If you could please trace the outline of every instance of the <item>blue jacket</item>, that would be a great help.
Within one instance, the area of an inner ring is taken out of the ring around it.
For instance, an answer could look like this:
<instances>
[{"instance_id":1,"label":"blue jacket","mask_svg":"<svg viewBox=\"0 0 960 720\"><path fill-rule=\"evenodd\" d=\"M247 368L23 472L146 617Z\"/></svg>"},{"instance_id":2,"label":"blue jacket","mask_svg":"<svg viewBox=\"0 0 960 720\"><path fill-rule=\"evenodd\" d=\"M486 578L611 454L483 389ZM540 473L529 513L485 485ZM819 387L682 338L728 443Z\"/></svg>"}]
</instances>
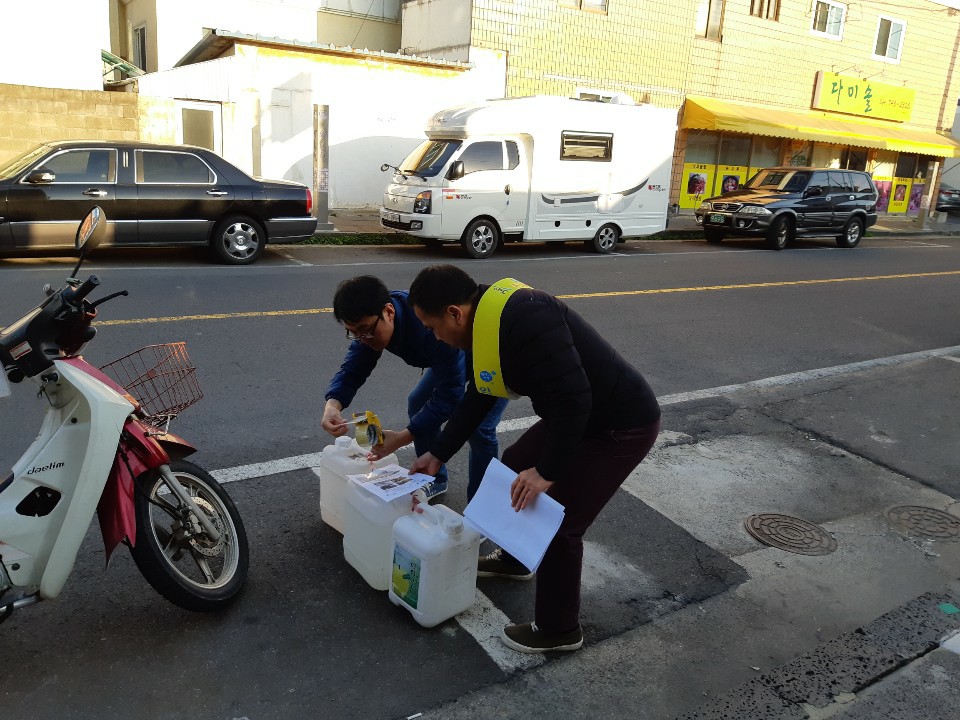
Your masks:
<instances>
[{"instance_id":1,"label":"blue jacket","mask_svg":"<svg viewBox=\"0 0 960 720\"><path fill-rule=\"evenodd\" d=\"M465 381L464 357L461 351L440 341L421 323L408 303L406 291L391 291L391 300L396 310L393 335L386 349L410 366L431 369L436 376L436 386L432 396L410 420L407 429L416 437L439 429L463 397ZM350 345L343 363L329 384L325 399L337 399L345 409L376 366L382 354L355 339Z\"/></svg>"}]
</instances>

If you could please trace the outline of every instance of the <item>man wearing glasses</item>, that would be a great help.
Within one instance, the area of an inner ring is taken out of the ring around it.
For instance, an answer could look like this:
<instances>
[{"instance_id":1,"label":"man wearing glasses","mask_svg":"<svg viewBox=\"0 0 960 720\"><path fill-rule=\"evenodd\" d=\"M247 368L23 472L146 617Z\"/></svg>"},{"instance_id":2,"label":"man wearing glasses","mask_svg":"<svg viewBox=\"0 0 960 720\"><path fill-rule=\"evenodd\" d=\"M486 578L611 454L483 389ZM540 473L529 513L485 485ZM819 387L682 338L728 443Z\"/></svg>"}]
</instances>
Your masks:
<instances>
[{"instance_id":1,"label":"man wearing glasses","mask_svg":"<svg viewBox=\"0 0 960 720\"><path fill-rule=\"evenodd\" d=\"M406 291L390 291L378 277L366 275L347 279L336 288L333 304L334 317L346 328L346 338L351 341L342 365L331 381L325 395L326 401L321 426L334 437L346 434L349 428L341 414L376 366L384 350L396 355L408 365L426 370L421 379L408 396L408 426L400 431L384 430L384 443L373 448L376 455L385 456L412 442L418 456L428 451L447 419L463 397L466 379L464 352L440 341L419 320L408 303ZM506 399L496 403L470 437L468 499L472 499L490 460L498 455L496 428L506 404ZM448 480L446 467L442 465L435 474L435 481L425 488L428 497L435 497L447 491Z\"/></svg>"}]
</instances>

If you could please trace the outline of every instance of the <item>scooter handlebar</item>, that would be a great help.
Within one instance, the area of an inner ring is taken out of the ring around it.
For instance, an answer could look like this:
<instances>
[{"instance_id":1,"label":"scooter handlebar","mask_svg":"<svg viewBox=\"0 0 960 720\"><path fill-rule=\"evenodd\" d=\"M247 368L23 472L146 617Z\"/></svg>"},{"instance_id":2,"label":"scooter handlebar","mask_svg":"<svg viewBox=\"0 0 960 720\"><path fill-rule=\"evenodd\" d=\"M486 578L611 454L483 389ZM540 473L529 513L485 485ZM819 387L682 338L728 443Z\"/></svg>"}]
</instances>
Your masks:
<instances>
[{"instance_id":1,"label":"scooter handlebar","mask_svg":"<svg viewBox=\"0 0 960 720\"><path fill-rule=\"evenodd\" d=\"M63 291L61 296L64 302L78 308L86 296L102 283L97 275L92 275L75 289L68 288Z\"/></svg>"}]
</instances>

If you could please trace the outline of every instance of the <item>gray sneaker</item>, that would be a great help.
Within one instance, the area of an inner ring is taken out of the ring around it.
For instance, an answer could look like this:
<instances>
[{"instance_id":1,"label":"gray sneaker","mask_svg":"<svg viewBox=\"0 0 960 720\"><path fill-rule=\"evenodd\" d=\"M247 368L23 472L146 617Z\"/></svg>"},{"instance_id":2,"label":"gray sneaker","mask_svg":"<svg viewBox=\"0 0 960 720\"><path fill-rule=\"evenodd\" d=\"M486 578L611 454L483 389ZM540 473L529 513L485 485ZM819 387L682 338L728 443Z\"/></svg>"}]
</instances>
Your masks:
<instances>
[{"instance_id":1,"label":"gray sneaker","mask_svg":"<svg viewBox=\"0 0 960 720\"><path fill-rule=\"evenodd\" d=\"M541 630L536 626L535 622L525 624L509 625L503 629L501 638L505 645L517 651L530 654L560 651L574 651L580 649L583 644L583 634L580 624L572 631L564 633L552 633Z\"/></svg>"},{"instance_id":2,"label":"gray sneaker","mask_svg":"<svg viewBox=\"0 0 960 720\"><path fill-rule=\"evenodd\" d=\"M524 565L498 547L490 554L479 558L477 577L497 577L518 580L529 580L534 577L534 573L529 571Z\"/></svg>"}]
</instances>

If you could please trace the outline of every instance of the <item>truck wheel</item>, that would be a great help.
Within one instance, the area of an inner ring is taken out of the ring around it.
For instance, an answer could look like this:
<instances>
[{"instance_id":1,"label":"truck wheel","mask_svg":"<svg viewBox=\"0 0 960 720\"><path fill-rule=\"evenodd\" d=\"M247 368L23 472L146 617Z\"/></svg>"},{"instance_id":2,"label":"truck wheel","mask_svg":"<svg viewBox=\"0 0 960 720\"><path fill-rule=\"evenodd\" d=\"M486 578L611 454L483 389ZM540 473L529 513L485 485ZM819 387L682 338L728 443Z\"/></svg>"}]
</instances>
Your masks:
<instances>
[{"instance_id":1,"label":"truck wheel","mask_svg":"<svg viewBox=\"0 0 960 720\"><path fill-rule=\"evenodd\" d=\"M585 244L595 252L601 254L607 254L613 251L620 238L620 231L617 225L611 224L607 224L599 228L593 239Z\"/></svg>"},{"instance_id":2,"label":"truck wheel","mask_svg":"<svg viewBox=\"0 0 960 720\"><path fill-rule=\"evenodd\" d=\"M775 219L768 230L766 244L769 249L779 251L785 249L793 238L793 227L790 218L784 215Z\"/></svg>"},{"instance_id":3,"label":"truck wheel","mask_svg":"<svg viewBox=\"0 0 960 720\"><path fill-rule=\"evenodd\" d=\"M861 219L857 217L853 217L845 224L842 234L836 237L836 242L839 247L844 248L853 248L857 246L862 238L863 230L863 223Z\"/></svg>"},{"instance_id":4,"label":"truck wheel","mask_svg":"<svg viewBox=\"0 0 960 720\"><path fill-rule=\"evenodd\" d=\"M464 233L461 239L461 244L466 254L472 259L482 259L490 257L495 251L499 242L499 228L490 220L482 218L473 222Z\"/></svg>"}]
</instances>

